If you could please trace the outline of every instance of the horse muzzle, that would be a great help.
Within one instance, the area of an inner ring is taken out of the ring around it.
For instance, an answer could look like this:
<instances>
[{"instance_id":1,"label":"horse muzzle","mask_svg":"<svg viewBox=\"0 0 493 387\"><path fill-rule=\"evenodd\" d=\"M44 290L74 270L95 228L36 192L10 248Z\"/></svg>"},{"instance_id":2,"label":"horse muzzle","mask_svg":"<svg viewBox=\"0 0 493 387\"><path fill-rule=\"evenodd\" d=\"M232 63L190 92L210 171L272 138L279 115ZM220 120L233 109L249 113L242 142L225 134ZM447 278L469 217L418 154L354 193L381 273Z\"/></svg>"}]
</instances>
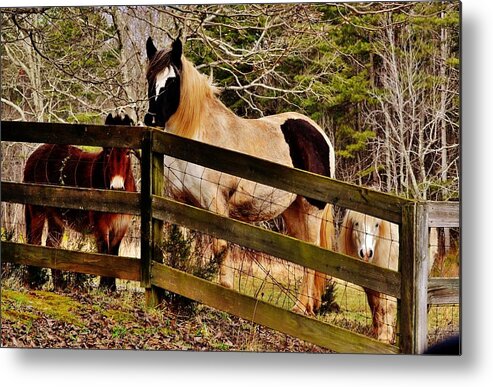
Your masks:
<instances>
[{"instance_id":1,"label":"horse muzzle","mask_svg":"<svg viewBox=\"0 0 493 387\"><path fill-rule=\"evenodd\" d=\"M110 189L117 190L125 190L124 179L122 176L118 175L117 175L113 177L110 182Z\"/></svg>"},{"instance_id":2,"label":"horse muzzle","mask_svg":"<svg viewBox=\"0 0 493 387\"><path fill-rule=\"evenodd\" d=\"M373 254L374 256L373 249L360 249L358 253L360 258L366 262L371 262L373 259Z\"/></svg>"},{"instance_id":3,"label":"horse muzzle","mask_svg":"<svg viewBox=\"0 0 493 387\"><path fill-rule=\"evenodd\" d=\"M157 116L155 113L147 112L144 117L144 124L147 126L156 126L157 124Z\"/></svg>"}]
</instances>

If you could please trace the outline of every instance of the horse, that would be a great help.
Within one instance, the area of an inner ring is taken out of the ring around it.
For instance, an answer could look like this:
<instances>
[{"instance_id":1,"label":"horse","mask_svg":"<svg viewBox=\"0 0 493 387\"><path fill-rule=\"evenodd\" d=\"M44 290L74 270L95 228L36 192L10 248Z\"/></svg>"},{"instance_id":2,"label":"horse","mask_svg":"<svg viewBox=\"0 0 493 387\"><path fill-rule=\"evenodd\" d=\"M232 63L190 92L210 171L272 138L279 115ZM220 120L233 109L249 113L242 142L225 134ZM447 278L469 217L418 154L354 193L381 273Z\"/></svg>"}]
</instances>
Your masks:
<instances>
[{"instance_id":1,"label":"horse","mask_svg":"<svg viewBox=\"0 0 493 387\"><path fill-rule=\"evenodd\" d=\"M236 115L219 100L218 90L205 75L201 74L184 55L180 37L173 41L168 48L158 51L150 36L146 44L148 63L146 75L147 81L149 107L144 119L145 126L160 127L177 135L237 151L264 159L330 177L335 176L335 158L333 146L324 131L309 117L293 112L284 113L253 119L246 119ZM318 245L320 224L319 215L324 207L325 203L197 165L165 155L164 161L165 175L170 196L176 200L197 206L227 217L249 222L259 222L273 219L281 214L289 235ZM233 288L233 270L227 242L218 238L213 245L213 253L220 260L219 283L227 288ZM310 294L303 294L293 309L298 312L311 314L316 307ZM315 272L307 270L303 280L302 289L310 289Z\"/></svg>"},{"instance_id":2,"label":"horse","mask_svg":"<svg viewBox=\"0 0 493 387\"><path fill-rule=\"evenodd\" d=\"M27 183L31 183L100 189L122 190L130 192L136 192L136 186L131 167L130 148L104 148L99 152L86 152L77 147L66 145L42 144L29 157L26 163L23 181ZM45 221L48 225L48 232L45 245L53 247L59 247L65 229L68 228L85 235L90 233L95 237L98 253L118 255L120 244L127 230L131 220L131 216L126 214L110 213L88 210L66 209L27 204L25 210L26 235L28 244L40 245ZM133 121L126 115L113 116L110 112L106 119L105 124L110 125L132 125ZM55 289L63 289L65 284L60 270L52 269L52 278ZM110 277L101 277L100 287L111 290L116 290L115 279ZM32 288L36 285L34 281L36 269L28 266L26 285Z\"/></svg>"},{"instance_id":3,"label":"horse","mask_svg":"<svg viewBox=\"0 0 493 387\"><path fill-rule=\"evenodd\" d=\"M337 250L342 253L362 260L369 263L396 271L398 270L399 245L399 231L397 225L356 211L347 210L342 222L339 235L337 239ZM396 310L397 300L393 297L385 295L368 288L364 288L372 316L372 325L373 335L382 342L393 343L395 339L394 334L394 329L396 318ZM333 228L332 217L324 214L321 229L321 246L328 248L332 247L325 240L333 234ZM435 257L435 249L437 237L436 229L431 229L430 238L430 271ZM324 212L331 211L328 206Z\"/></svg>"}]
</instances>

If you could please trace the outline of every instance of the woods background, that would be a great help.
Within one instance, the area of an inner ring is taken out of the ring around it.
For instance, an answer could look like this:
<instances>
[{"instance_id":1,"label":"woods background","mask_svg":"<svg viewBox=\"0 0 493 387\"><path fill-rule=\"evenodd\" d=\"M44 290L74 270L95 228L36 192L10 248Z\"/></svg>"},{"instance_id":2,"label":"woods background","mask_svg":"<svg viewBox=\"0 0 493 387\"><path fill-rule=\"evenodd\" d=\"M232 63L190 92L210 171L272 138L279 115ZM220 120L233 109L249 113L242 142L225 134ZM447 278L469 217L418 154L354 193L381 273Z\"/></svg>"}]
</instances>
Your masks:
<instances>
[{"instance_id":1,"label":"woods background","mask_svg":"<svg viewBox=\"0 0 493 387\"><path fill-rule=\"evenodd\" d=\"M138 121L142 120L147 107L145 40L150 34L160 48L180 34L186 42L185 53L204 74L210 74L222 92L221 99L239 115L252 118L287 111L297 111L309 115L321 125L334 143L337 153L337 178L411 198L433 200L457 199L459 194L459 2L386 2L382 3L210 5L188 6L147 6L24 8L2 9L2 96L2 119L52 122L103 123L105 114L118 107L125 108ZM30 151L23 146L10 150L3 149L4 156L25 159ZM20 173L12 162L2 166L2 173L10 176Z\"/></svg>"}]
</instances>

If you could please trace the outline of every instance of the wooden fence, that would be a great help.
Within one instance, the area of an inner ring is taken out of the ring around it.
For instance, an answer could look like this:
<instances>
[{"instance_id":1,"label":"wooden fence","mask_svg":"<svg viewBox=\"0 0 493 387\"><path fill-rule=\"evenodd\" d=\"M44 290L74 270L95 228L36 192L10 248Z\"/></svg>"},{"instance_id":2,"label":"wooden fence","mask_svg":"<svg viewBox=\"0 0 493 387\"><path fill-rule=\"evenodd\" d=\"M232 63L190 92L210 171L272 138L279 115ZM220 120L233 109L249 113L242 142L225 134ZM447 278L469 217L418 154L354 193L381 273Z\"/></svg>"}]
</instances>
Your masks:
<instances>
[{"instance_id":1,"label":"wooden fence","mask_svg":"<svg viewBox=\"0 0 493 387\"><path fill-rule=\"evenodd\" d=\"M100 146L131 147L141 150L141 193L134 193L20 183L3 182L1 187L2 201L77 209L124 213L141 216L141 259L56 249L2 241L2 257L3 261L138 281L146 290L146 301L149 306L155 305L159 289L166 289L210 306L339 352L348 353L421 353L426 345L426 304L458 301L459 279L441 279L428 282L428 227L459 227L459 203L423 203L401 198L288 167L232 151L180 137L156 129L137 127L35 123L2 121L2 141ZM169 267L159 262L163 222L171 222L260 251L394 297L398 298L399 346L390 345L324 322L294 313L263 301ZM301 195L369 214L398 224L400 240L399 268L397 272L365 263L357 259L246 223L221 216L206 210L183 204L163 196L164 183L163 154Z\"/></svg>"}]
</instances>

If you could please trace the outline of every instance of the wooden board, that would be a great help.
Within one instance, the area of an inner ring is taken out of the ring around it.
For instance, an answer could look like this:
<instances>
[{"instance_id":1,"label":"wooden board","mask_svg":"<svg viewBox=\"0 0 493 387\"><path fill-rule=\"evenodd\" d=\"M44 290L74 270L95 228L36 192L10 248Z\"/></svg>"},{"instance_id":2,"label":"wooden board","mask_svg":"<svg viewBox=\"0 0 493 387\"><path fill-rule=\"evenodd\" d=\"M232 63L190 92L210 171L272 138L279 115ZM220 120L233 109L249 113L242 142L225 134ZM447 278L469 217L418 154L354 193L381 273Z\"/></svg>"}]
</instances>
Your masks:
<instances>
[{"instance_id":1,"label":"wooden board","mask_svg":"<svg viewBox=\"0 0 493 387\"><path fill-rule=\"evenodd\" d=\"M31 122L1 121L2 141L41 143L72 145L82 145L104 147L140 148L143 134L150 129L142 127L116 126L110 125L96 125L74 124Z\"/></svg>"},{"instance_id":2,"label":"wooden board","mask_svg":"<svg viewBox=\"0 0 493 387\"><path fill-rule=\"evenodd\" d=\"M48 247L23 244L12 242L1 242L2 262L9 262L34 266L95 275L112 277L127 280L140 281L140 259L102 254L65 250Z\"/></svg>"},{"instance_id":3,"label":"wooden board","mask_svg":"<svg viewBox=\"0 0 493 387\"><path fill-rule=\"evenodd\" d=\"M59 208L65 208L81 210L89 210L127 214L134 215L140 215L140 193L111 190L105 190L45 185L24 183L1 182L1 201L38 205Z\"/></svg>"},{"instance_id":4,"label":"wooden board","mask_svg":"<svg viewBox=\"0 0 493 387\"><path fill-rule=\"evenodd\" d=\"M155 285L218 309L246 319L338 352L349 353L398 353L398 348L330 324L306 317L278 307L258 299L242 294L159 263L155 263L152 268L152 283Z\"/></svg>"},{"instance_id":5,"label":"wooden board","mask_svg":"<svg viewBox=\"0 0 493 387\"><path fill-rule=\"evenodd\" d=\"M427 226L428 222L428 213L425 204L418 204L416 207L416 213L415 238L414 242L415 246L415 276L414 280L415 292L415 338L414 353L421 354L427 349L428 341L428 312L427 308L428 304L428 279L430 258L429 257L429 231Z\"/></svg>"},{"instance_id":6,"label":"wooden board","mask_svg":"<svg viewBox=\"0 0 493 387\"><path fill-rule=\"evenodd\" d=\"M402 352L406 354L413 354L415 349L415 286L414 282L415 278L415 259L416 253L415 249L416 219L416 205L410 205L403 208L403 221L402 225L399 229L399 271L401 274L401 298L398 302L398 318L399 340L399 346Z\"/></svg>"},{"instance_id":7,"label":"wooden board","mask_svg":"<svg viewBox=\"0 0 493 387\"><path fill-rule=\"evenodd\" d=\"M152 236L151 232L152 212L152 182L151 178L152 168L152 164L151 139L150 132L145 134L142 145L141 172L141 198L142 202L141 213L141 286L147 289L151 287L150 280L150 274L151 258L152 254L151 247Z\"/></svg>"},{"instance_id":8,"label":"wooden board","mask_svg":"<svg viewBox=\"0 0 493 387\"><path fill-rule=\"evenodd\" d=\"M428 213L428 226L433 228L438 227L450 228L453 227L460 227L460 202L427 202L426 205Z\"/></svg>"},{"instance_id":9,"label":"wooden board","mask_svg":"<svg viewBox=\"0 0 493 387\"><path fill-rule=\"evenodd\" d=\"M460 304L460 278L430 278L428 284L428 303L437 305L446 304Z\"/></svg>"}]
</instances>

